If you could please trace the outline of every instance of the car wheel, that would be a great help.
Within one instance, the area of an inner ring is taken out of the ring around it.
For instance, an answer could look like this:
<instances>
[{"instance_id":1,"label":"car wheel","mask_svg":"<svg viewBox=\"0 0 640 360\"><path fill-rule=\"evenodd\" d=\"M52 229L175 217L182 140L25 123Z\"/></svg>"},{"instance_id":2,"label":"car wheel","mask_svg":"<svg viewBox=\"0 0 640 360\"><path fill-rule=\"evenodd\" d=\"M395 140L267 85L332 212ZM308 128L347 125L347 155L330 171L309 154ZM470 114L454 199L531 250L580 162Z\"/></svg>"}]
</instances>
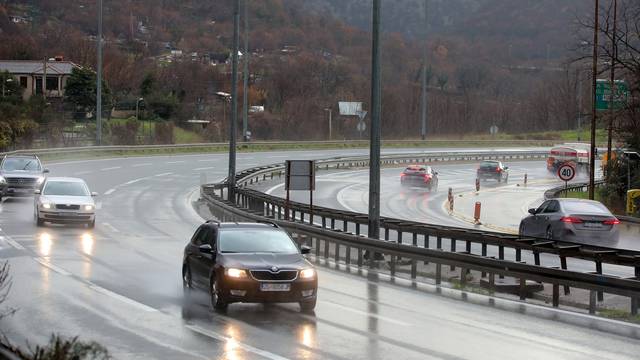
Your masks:
<instances>
[{"instance_id":1,"label":"car wheel","mask_svg":"<svg viewBox=\"0 0 640 360\"><path fill-rule=\"evenodd\" d=\"M36 224L39 228L40 227L44 226L44 221L40 218L39 213L40 212L37 212L33 215L35 215L35 218Z\"/></svg>"},{"instance_id":2,"label":"car wheel","mask_svg":"<svg viewBox=\"0 0 640 360\"><path fill-rule=\"evenodd\" d=\"M300 307L302 312L304 312L308 313L314 311L317 301L316 297L312 300L304 301L299 302Z\"/></svg>"},{"instance_id":3,"label":"car wheel","mask_svg":"<svg viewBox=\"0 0 640 360\"><path fill-rule=\"evenodd\" d=\"M95 218L94 220L88 223L87 222L87 226L90 230L91 229L95 228Z\"/></svg>"},{"instance_id":4,"label":"car wheel","mask_svg":"<svg viewBox=\"0 0 640 360\"><path fill-rule=\"evenodd\" d=\"M509 182L508 181L509 176L507 175L504 180L504 182L505 184Z\"/></svg>"},{"instance_id":5,"label":"car wheel","mask_svg":"<svg viewBox=\"0 0 640 360\"><path fill-rule=\"evenodd\" d=\"M551 226L548 226L546 232L546 239L550 240L554 240L553 230L552 230Z\"/></svg>"},{"instance_id":6,"label":"car wheel","mask_svg":"<svg viewBox=\"0 0 640 360\"><path fill-rule=\"evenodd\" d=\"M192 279L190 267L186 264L183 266L182 275L183 293L185 297L189 297L190 296L193 289Z\"/></svg>"},{"instance_id":7,"label":"car wheel","mask_svg":"<svg viewBox=\"0 0 640 360\"><path fill-rule=\"evenodd\" d=\"M224 310L226 309L228 305L221 296L218 296L216 283L216 279L212 278L210 282L210 289L209 289L212 307L216 310Z\"/></svg>"}]
</instances>

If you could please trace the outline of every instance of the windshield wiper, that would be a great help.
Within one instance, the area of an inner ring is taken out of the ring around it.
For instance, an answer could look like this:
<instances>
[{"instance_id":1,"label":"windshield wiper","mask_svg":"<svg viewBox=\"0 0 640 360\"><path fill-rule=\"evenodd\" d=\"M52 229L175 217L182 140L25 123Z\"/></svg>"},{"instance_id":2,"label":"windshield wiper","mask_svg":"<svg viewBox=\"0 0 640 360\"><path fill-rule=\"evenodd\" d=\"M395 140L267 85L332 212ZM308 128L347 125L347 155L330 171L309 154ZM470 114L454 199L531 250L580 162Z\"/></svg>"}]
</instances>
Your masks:
<instances>
[{"instance_id":1,"label":"windshield wiper","mask_svg":"<svg viewBox=\"0 0 640 360\"><path fill-rule=\"evenodd\" d=\"M28 166L32 163L32 160L29 160L22 169L22 170L26 170Z\"/></svg>"}]
</instances>

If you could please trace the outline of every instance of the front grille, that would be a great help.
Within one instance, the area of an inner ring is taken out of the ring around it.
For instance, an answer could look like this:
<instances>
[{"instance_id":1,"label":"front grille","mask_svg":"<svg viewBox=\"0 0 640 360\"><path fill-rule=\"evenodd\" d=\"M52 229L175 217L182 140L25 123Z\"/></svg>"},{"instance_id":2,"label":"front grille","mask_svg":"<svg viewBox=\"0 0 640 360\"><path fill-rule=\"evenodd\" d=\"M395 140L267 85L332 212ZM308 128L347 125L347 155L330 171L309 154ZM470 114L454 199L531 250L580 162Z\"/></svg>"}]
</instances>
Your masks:
<instances>
[{"instance_id":1,"label":"front grille","mask_svg":"<svg viewBox=\"0 0 640 360\"><path fill-rule=\"evenodd\" d=\"M74 205L60 204L56 204L56 209L65 210L78 210L80 209L80 205Z\"/></svg>"},{"instance_id":2,"label":"front grille","mask_svg":"<svg viewBox=\"0 0 640 360\"><path fill-rule=\"evenodd\" d=\"M36 184L37 179L33 178L29 178L11 177L7 177L6 180L9 185L30 186L32 186Z\"/></svg>"},{"instance_id":3,"label":"front grille","mask_svg":"<svg viewBox=\"0 0 640 360\"><path fill-rule=\"evenodd\" d=\"M278 272L272 272L268 270L252 270L251 274L254 279L261 281L289 281L294 280L297 276L297 270L282 270Z\"/></svg>"}]
</instances>

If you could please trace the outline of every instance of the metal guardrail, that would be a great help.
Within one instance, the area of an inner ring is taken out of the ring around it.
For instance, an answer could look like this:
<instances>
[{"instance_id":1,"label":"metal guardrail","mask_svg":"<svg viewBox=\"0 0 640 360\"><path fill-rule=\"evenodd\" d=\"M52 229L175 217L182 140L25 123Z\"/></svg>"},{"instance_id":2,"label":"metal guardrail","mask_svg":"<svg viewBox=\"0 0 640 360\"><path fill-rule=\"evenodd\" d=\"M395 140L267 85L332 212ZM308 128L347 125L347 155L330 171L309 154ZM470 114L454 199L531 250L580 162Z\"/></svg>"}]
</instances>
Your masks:
<instances>
[{"instance_id":1,"label":"metal guardrail","mask_svg":"<svg viewBox=\"0 0 640 360\"><path fill-rule=\"evenodd\" d=\"M269 195L247 188L249 184L283 175L283 166L277 164L245 170L235 176L238 186L233 201L225 204L235 209L236 213L269 218L282 222L290 228L305 225L304 231L323 237L327 252L326 243L345 241L344 235L350 240L348 246L356 246L358 242L365 241L365 245L378 246L389 251L388 246L400 246L404 250L425 255L422 251L428 250L457 255L464 254L485 259L494 265L506 262L535 267L528 269L527 279L539 281L534 275L551 270L567 273L564 285L565 294L570 294L570 286L594 290L584 284L576 286L569 282L591 276L609 283L614 279L634 288L640 284L640 251L635 251L593 246L569 242L535 238L420 223L401 219L381 218L381 232L383 239L364 239L361 234L365 233L368 220L366 215L362 214L320 207L311 208L306 204L292 202L286 207L284 199ZM473 160L482 160L484 156L498 158L535 158L546 157L547 152L533 152L528 154L498 153L489 153L483 154L463 154L459 153L435 154L403 154L386 156L381 159L383 165L423 162ZM360 157L317 160L317 168L342 168L368 165L368 159ZM225 197L226 183L202 185L202 197L211 203L219 204ZM603 274L603 263L633 267L634 277L623 279ZM594 273L582 273L569 270L566 263L570 257L594 262ZM558 257L560 264L559 269L542 266L540 254L550 254ZM632 297L631 312L636 315L638 309L637 292L627 294ZM597 300L603 301L603 292L618 294L620 289L596 290ZM492 270L494 274L515 276L508 265L500 271ZM523 264L523 254L533 258L534 265ZM488 256L488 249L497 250L497 259ZM554 286L554 304L558 281L551 281ZM505 249L509 249L512 260L506 259ZM595 309L595 299L589 303L590 309ZM403 252L403 257L412 258L409 254ZM456 265L447 263L453 270ZM416 269L412 266L412 277Z\"/></svg>"},{"instance_id":2,"label":"metal guardrail","mask_svg":"<svg viewBox=\"0 0 640 360\"><path fill-rule=\"evenodd\" d=\"M5 152L0 152L0 156L11 154L21 154L52 155L82 152L98 153L99 152L119 152L149 150L147 151L171 149L182 149L192 151L195 149L220 148L229 147L227 142L220 143L171 144L163 145L129 145L95 146L57 148L31 149L17 150ZM499 146L515 145L524 146L541 146L552 145L554 141L544 140L431 140L427 141L417 140L384 140L382 145L401 145L414 146L419 144L423 144L431 146L442 144L445 148L453 144L468 144L472 143L481 146L490 146L494 147ZM311 147L315 146L320 147L345 147L348 143L349 147L365 147L370 143L365 140L351 140L347 142L343 141L255 141L239 144L238 148L267 147L285 147L306 146Z\"/></svg>"}]
</instances>

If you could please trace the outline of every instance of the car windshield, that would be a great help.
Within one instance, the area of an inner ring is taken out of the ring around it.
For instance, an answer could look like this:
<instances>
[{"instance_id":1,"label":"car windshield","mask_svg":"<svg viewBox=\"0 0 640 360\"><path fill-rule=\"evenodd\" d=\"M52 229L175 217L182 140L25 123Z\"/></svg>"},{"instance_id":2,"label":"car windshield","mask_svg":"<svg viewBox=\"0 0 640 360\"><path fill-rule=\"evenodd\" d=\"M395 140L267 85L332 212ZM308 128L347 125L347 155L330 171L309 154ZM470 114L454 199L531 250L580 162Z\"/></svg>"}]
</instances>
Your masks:
<instances>
[{"instance_id":1,"label":"car windshield","mask_svg":"<svg viewBox=\"0 0 640 360\"><path fill-rule=\"evenodd\" d=\"M46 183L43 191L43 195L73 196L88 196L89 194L87 187L83 183L79 182L61 181L50 181Z\"/></svg>"},{"instance_id":2,"label":"car windshield","mask_svg":"<svg viewBox=\"0 0 640 360\"><path fill-rule=\"evenodd\" d=\"M38 160L34 158L6 158L2 165L2 169L6 171L24 170L25 171L39 171L41 168L40 164Z\"/></svg>"},{"instance_id":3,"label":"car windshield","mask_svg":"<svg viewBox=\"0 0 640 360\"><path fill-rule=\"evenodd\" d=\"M223 230L219 232L218 246L219 250L224 253L288 253L286 254L299 253L296 246L286 233L277 230L265 229L245 229Z\"/></svg>"},{"instance_id":4,"label":"car windshield","mask_svg":"<svg viewBox=\"0 0 640 360\"><path fill-rule=\"evenodd\" d=\"M570 201L564 201L566 202L562 202L562 207L566 212L571 213L597 213L609 215L610 213L608 209L603 205L599 203L595 202Z\"/></svg>"}]
</instances>

